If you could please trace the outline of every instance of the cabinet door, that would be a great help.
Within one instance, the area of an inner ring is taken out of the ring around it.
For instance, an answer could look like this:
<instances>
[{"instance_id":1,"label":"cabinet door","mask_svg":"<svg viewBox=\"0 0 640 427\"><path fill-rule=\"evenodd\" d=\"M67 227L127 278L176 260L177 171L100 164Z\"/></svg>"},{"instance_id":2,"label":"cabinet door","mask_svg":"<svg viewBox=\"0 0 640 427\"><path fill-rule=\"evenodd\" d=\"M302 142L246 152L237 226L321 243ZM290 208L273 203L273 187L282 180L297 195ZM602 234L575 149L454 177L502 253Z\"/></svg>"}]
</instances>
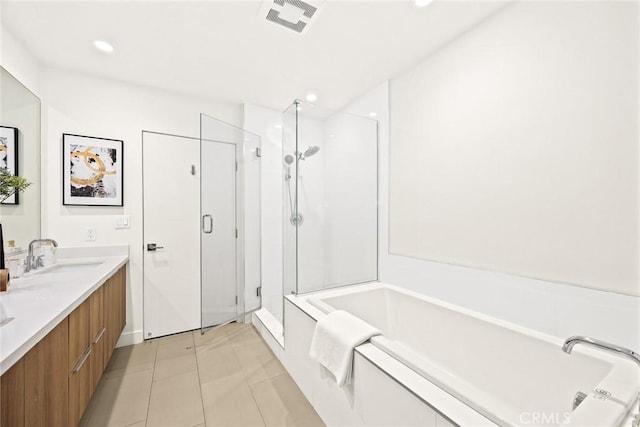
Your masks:
<instances>
[{"instance_id":1,"label":"cabinet door","mask_svg":"<svg viewBox=\"0 0 640 427\"><path fill-rule=\"evenodd\" d=\"M70 372L68 377L69 397L68 405L69 417L69 425L74 426L78 425L85 408L89 401L91 390L91 379L90 362L89 358L91 350L90 343L90 332L91 326L90 322L91 302L91 297L85 301L69 315L68 319L69 325L69 351L68 368L67 372Z\"/></svg>"},{"instance_id":2,"label":"cabinet door","mask_svg":"<svg viewBox=\"0 0 640 427\"><path fill-rule=\"evenodd\" d=\"M68 377L69 383L69 425L74 427L78 425L86 407L89 403L91 390L91 377L90 362L91 348L88 347Z\"/></svg>"},{"instance_id":3,"label":"cabinet door","mask_svg":"<svg viewBox=\"0 0 640 427\"><path fill-rule=\"evenodd\" d=\"M91 372L90 376L91 390L92 395L100 379L105 367L104 358L104 336L106 332L104 317L104 285L92 294L90 298L90 332L92 352L90 358L90 368Z\"/></svg>"},{"instance_id":4,"label":"cabinet door","mask_svg":"<svg viewBox=\"0 0 640 427\"><path fill-rule=\"evenodd\" d=\"M69 355L67 372L70 372L77 364L89 346L90 342L90 299L87 299L69 315Z\"/></svg>"},{"instance_id":5,"label":"cabinet door","mask_svg":"<svg viewBox=\"0 0 640 427\"><path fill-rule=\"evenodd\" d=\"M117 299L118 307L118 339L121 334L126 324L126 267L123 265L117 274L118 278L117 284L118 288L118 301Z\"/></svg>"},{"instance_id":6,"label":"cabinet door","mask_svg":"<svg viewBox=\"0 0 640 427\"><path fill-rule=\"evenodd\" d=\"M69 396L68 381L68 346L69 337L68 318L65 318L56 328L45 337L44 342L44 361L45 407L45 418L47 427L65 427L69 426L68 415L68 400Z\"/></svg>"},{"instance_id":7,"label":"cabinet door","mask_svg":"<svg viewBox=\"0 0 640 427\"><path fill-rule=\"evenodd\" d=\"M24 425L24 369L24 358L22 358L0 377L1 397L0 426L5 427L16 427Z\"/></svg>"},{"instance_id":8,"label":"cabinet door","mask_svg":"<svg viewBox=\"0 0 640 427\"><path fill-rule=\"evenodd\" d=\"M113 311L115 306L114 297L114 277L112 277L103 285L104 293L104 316L106 331L104 338L104 356L105 368L108 363L112 354L115 334L114 325L114 321L115 315Z\"/></svg>"},{"instance_id":9,"label":"cabinet door","mask_svg":"<svg viewBox=\"0 0 640 427\"><path fill-rule=\"evenodd\" d=\"M104 315L106 330L104 347L105 361L106 366L113 352L115 346L123 330L126 320L126 267L123 266L120 270L111 277L104 285Z\"/></svg>"},{"instance_id":10,"label":"cabinet door","mask_svg":"<svg viewBox=\"0 0 640 427\"><path fill-rule=\"evenodd\" d=\"M45 380L45 363L44 359L46 353L45 344L46 336L28 352L24 357L24 368L25 382L24 396L25 426L45 426L45 401L46 397Z\"/></svg>"},{"instance_id":11,"label":"cabinet door","mask_svg":"<svg viewBox=\"0 0 640 427\"><path fill-rule=\"evenodd\" d=\"M19 426L68 427L68 387L67 383L68 359L68 325L66 317L59 325L37 344L8 372L2 378L3 397L7 400L2 402L2 426Z\"/></svg>"}]
</instances>

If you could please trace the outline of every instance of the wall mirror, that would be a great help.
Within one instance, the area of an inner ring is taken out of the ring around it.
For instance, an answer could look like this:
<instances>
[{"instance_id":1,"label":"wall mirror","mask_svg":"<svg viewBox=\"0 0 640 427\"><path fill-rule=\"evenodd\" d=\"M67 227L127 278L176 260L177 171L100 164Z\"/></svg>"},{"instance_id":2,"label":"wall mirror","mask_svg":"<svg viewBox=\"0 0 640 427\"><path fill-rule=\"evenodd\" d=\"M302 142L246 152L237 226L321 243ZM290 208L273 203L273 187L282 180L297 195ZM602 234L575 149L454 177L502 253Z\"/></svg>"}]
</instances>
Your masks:
<instances>
[{"instance_id":1,"label":"wall mirror","mask_svg":"<svg viewBox=\"0 0 640 427\"><path fill-rule=\"evenodd\" d=\"M41 161L40 157L41 149L41 100L2 67L0 67L0 138L0 166L4 166L12 170L17 166L17 175L24 177L33 184L15 198L10 198L0 204L0 221L3 227L5 248L9 241L13 241L16 248L26 250L30 240L40 237L41 228Z\"/></svg>"}]
</instances>

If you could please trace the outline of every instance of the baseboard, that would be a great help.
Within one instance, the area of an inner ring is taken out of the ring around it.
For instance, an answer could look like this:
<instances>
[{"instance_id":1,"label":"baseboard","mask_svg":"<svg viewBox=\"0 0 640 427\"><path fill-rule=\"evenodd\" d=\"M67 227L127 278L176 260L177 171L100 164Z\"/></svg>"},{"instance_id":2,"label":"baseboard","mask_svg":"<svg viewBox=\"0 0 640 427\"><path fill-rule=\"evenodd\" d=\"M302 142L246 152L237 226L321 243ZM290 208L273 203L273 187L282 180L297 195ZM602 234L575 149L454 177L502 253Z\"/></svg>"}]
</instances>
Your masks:
<instances>
[{"instance_id":1,"label":"baseboard","mask_svg":"<svg viewBox=\"0 0 640 427\"><path fill-rule=\"evenodd\" d=\"M120 337L116 344L116 348L121 347L128 346L141 343L144 341L143 336L143 330L137 330L139 331L123 332Z\"/></svg>"}]
</instances>

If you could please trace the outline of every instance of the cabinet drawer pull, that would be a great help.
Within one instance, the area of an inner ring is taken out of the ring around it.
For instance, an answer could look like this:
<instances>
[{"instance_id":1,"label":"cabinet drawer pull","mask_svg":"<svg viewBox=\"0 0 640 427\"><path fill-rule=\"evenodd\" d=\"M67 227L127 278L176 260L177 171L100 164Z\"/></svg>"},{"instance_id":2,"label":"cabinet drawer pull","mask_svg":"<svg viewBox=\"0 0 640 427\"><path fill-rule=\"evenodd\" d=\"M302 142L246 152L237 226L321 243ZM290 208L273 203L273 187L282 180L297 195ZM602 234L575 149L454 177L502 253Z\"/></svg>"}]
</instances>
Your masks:
<instances>
[{"instance_id":1,"label":"cabinet drawer pull","mask_svg":"<svg viewBox=\"0 0 640 427\"><path fill-rule=\"evenodd\" d=\"M72 374L79 372L83 365L85 363L91 352L91 348L89 347L88 347L83 354L83 355L76 365L72 371Z\"/></svg>"},{"instance_id":2,"label":"cabinet drawer pull","mask_svg":"<svg viewBox=\"0 0 640 427\"><path fill-rule=\"evenodd\" d=\"M105 329L104 326L98 335L94 340L92 343L93 344L97 344L104 335L106 331L106 327Z\"/></svg>"}]
</instances>

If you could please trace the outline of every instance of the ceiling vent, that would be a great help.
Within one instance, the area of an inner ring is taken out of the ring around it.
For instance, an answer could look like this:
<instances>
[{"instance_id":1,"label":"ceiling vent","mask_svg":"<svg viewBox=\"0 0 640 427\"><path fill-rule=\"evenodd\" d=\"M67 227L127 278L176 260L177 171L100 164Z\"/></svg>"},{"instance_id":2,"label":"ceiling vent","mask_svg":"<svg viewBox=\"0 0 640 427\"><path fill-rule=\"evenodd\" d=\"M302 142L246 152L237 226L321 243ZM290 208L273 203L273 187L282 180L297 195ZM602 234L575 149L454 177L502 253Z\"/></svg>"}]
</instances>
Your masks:
<instances>
[{"instance_id":1,"label":"ceiling vent","mask_svg":"<svg viewBox=\"0 0 640 427\"><path fill-rule=\"evenodd\" d=\"M318 12L318 7L301 0L273 0L273 3L269 2L269 8L266 16L266 20L301 34L309 26L311 19Z\"/></svg>"}]
</instances>

